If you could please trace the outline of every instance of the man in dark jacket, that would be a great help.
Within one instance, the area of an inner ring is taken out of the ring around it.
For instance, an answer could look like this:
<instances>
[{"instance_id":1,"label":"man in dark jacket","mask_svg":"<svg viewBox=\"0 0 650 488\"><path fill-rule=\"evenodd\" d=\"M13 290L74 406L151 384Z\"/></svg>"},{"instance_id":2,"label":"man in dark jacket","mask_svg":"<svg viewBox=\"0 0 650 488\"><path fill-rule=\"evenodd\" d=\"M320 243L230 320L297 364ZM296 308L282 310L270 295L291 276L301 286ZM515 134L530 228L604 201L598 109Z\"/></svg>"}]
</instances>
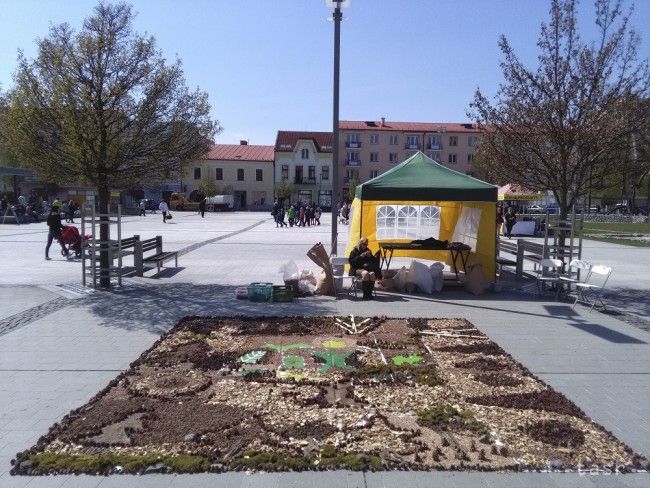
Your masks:
<instances>
[{"instance_id":1,"label":"man in dark jacket","mask_svg":"<svg viewBox=\"0 0 650 488\"><path fill-rule=\"evenodd\" d=\"M47 218L47 224L49 228L48 237L45 253L45 259L50 261L49 250L52 243L53 239L57 240L61 246L64 253L67 257L68 252L63 241L62 230L62 225L59 207L57 206L53 206Z\"/></svg>"}]
</instances>

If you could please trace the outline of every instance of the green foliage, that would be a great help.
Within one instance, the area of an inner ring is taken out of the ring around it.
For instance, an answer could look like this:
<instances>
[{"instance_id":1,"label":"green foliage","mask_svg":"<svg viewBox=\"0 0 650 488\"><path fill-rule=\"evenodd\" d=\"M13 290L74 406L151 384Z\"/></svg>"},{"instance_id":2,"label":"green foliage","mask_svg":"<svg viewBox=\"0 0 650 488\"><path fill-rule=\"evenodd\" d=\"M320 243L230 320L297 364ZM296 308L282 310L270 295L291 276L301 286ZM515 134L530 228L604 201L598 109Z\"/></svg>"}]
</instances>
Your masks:
<instances>
[{"instance_id":1,"label":"green foliage","mask_svg":"<svg viewBox=\"0 0 650 488\"><path fill-rule=\"evenodd\" d=\"M313 351L312 356L322 359L324 363L320 368L320 372L325 372L332 368L336 367L337 368L355 371L357 369L349 365L344 361L356 351L350 351L340 354L328 348L325 352Z\"/></svg>"},{"instance_id":2,"label":"green foliage","mask_svg":"<svg viewBox=\"0 0 650 488\"><path fill-rule=\"evenodd\" d=\"M350 183L349 182L348 195L350 201L353 201L355 197L356 191L357 186L360 184L358 173L355 172L353 177Z\"/></svg>"},{"instance_id":3,"label":"green foliage","mask_svg":"<svg viewBox=\"0 0 650 488\"><path fill-rule=\"evenodd\" d=\"M310 459L306 457L296 456L289 456L274 452L246 452L243 456L232 460L228 465L232 468L239 468L254 469L260 471L277 471L294 470L299 471L308 469L311 465Z\"/></svg>"},{"instance_id":4,"label":"green foliage","mask_svg":"<svg viewBox=\"0 0 650 488\"><path fill-rule=\"evenodd\" d=\"M219 188L215 181L209 178L203 178L200 182L197 189L204 197L209 197L214 196L219 194Z\"/></svg>"},{"instance_id":5,"label":"green foliage","mask_svg":"<svg viewBox=\"0 0 650 488\"><path fill-rule=\"evenodd\" d=\"M285 180L282 180L275 185L275 193L276 197L280 200L284 200L291 197L293 193L294 189L292 184L291 184Z\"/></svg>"},{"instance_id":6,"label":"green foliage","mask_svg":"<svg viewBox=\"0 0 650 488\"><path fill-rule=\"evenodd\" d=\"M292 369L301 369L305 367L305 362L303 357L292 355L283 357L282 362L285 368Z\"/></svg>"},{"instance_id":7,"label":"green foliage","mask_svg":"<svg viewBox=\"0 0 650 488\"><path fill-rule=\"evenodd\" d=\"M179 473L189 473L207 471L210 465L209 459L195 455L170 455L163 456L154 454L146 455L132 455L109 453L105 453L94 455L80 455L60 454L49 452L41 452L30 457L34 469L42 471L54 470L56 471L69 470L75 473L85 473L89 474L106 473L118 466L122 467L124 473L137 473L142 472L149 466L158 462L162 462L172 470Z\"/></svg>"},{"instance_id":8,"label":"green foliage","mask_svg":"<svg viewBox=\"0 0 650 488\"><path fill-rule=\"evenodd\" d=\"M322 344L324 348L338 349L346 347L346 343L344 341L336 340L330 340L328 341L324 341Z\"/></svg>"},{"instance_id":9,"label":"green foliage","mask_svg":"<svg viewBox=\"0 0 650 488\"><path fill-rule=\"evenodd\" d=\"M407 356L402 355L398 355L391 358L394 364L400 366L404 364L408 364L412 365L416 364L420 362L424 359L422 356L415 354L411 354Z\"/></svg>"},{"instance_id":10,"label":"green foliage","mask_svg":"<svg viewBox=\"0 0 650 488\"><path fill-rule=\"evenodd\" d=\"M356 374L360 377L374 378L386 381L393 379L396 381L412 380L422 385L431 386L436 386L442 384L443 380L438 375L433 364L416 365L404 364L399 366L392 364L382 364L378 365L366 365Z\"/></svg>"},{"instance_id":11,"label":"green foliage","mask_svg":"<svg viewBox=\"0 0 650 488\"><path fill-rule=\"evenodd\" d=\"M475 419L473 414L469 409L459 410L450 405L444 404L440 404L430 409L417 412L418 421L421 425L429 427L437 426L442 427L449 425L452 421L457 426L470 430L480 435L490 432L488 427Z\"/></svg>"}]
</instances>

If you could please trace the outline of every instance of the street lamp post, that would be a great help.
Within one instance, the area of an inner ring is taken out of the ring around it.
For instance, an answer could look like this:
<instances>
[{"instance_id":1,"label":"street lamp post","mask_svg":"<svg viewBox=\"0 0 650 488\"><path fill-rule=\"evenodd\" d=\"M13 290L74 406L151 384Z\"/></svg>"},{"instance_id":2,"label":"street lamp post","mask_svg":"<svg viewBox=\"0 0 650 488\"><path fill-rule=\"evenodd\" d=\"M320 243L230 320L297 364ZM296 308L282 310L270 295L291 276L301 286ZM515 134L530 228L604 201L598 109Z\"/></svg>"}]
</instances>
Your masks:
<instances>
[{"instance_id":1,"label":"street lamp post","mask_svg":"<svg viewBox=\"0 0 650 488\"><path fill-rule=\"evenodd\" d=\"M334 62L333 85L333 130L332 153L332 200L331 255L337 256L337 215L335 211L335 201L338 201L338 168L339 122L339 79L340 57L340 25L342 18L341 8L349 7L350 0L326 0L326 6L334 8L333 18L334 24Z\"/></svg>"}]
</instances>

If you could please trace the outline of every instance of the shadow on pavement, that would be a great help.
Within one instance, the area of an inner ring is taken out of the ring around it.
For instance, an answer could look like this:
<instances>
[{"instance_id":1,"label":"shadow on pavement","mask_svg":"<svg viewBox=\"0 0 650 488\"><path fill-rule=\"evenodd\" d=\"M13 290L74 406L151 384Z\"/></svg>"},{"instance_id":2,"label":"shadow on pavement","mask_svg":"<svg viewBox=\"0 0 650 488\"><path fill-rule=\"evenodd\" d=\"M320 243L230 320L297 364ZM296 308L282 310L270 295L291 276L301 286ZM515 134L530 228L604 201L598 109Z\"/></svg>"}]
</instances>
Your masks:
<instances>
[{"instance_id":1,"label":"shadow on pavement","mask_svg":"<svg viewBox=\"0 0 650 488\"><path fill-rule=\"evenodd\" d=\"M166 332L181 318L187 316L278 315L328 315L336 312L334 299L327 301L322 299L300 298L290 303L276 303L270 302L258 303L247 300L239 300L235 298L235 286L214 285L170 284L170 285L126 287L115 291L99 291L90 295L78 304L101 319L100 326L115 327L131 330L139 329L159 334Z\"/></svg>"},{"instance_id":2,"label":"shadow on pavement","mask_svg":"<svg viewBox=\"0 0 650 488\"><path fill-rule=\"evenodd\" d=\"M634 289L630 288L605 288L603 295L603 299L607 305L626 310L630 313L646 317L650 317L650 301L647 290Z\"/></svg>"}]
</instances>

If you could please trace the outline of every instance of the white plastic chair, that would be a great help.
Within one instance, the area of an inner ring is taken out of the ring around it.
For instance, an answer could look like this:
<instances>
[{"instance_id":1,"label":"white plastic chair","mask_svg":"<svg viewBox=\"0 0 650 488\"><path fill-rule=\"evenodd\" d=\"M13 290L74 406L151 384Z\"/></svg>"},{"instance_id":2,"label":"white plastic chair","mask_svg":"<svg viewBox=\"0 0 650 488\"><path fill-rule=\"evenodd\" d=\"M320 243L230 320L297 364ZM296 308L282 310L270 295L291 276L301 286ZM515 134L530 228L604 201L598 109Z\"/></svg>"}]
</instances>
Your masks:
<instances>
[{"instance_id":1,"label":"white plastic chair","mask_svg":"<svg viewBox=\"0 0 650 488\"><path fill-rule=\"evenodd\" d=\"M568 286L582 282L588 282L590 272L592 265L591 261L577 259L573 259L569 264L566 275L561 276L562 281L566 283Z\"/></svg>"},{"instance_id":2,"label":"white plastic chair","mask_svg":"<svg viewBox=\"0 0 650 488\"><path fill-rule=\"evenodd\" d=\"M537 279L537 286L540 293L543 291L546 284L552 284L556 287L555 300L557 301L563 280L561 275L563 263L560 259L546 258L539 261L539 267Z\"/></svg>"},{"instance_id":3,"label":"white plastic chair","mask_svg":"<svg viewBox=\"0 0 650 488\"><path fill-rule=\"evenodd\" d=\"M583 282L576 283L576 299L572 307L574 307L578 301L584 302L587 304L591 304L590 311L591 312L598 301L605 310L606 306L602 299L603 291L612 272L612 268L604 265L593 265L590 269L587 279ZM595 279L597 275L599 280L598 284L591 281Z\"/></svg>"}]
</instances>

